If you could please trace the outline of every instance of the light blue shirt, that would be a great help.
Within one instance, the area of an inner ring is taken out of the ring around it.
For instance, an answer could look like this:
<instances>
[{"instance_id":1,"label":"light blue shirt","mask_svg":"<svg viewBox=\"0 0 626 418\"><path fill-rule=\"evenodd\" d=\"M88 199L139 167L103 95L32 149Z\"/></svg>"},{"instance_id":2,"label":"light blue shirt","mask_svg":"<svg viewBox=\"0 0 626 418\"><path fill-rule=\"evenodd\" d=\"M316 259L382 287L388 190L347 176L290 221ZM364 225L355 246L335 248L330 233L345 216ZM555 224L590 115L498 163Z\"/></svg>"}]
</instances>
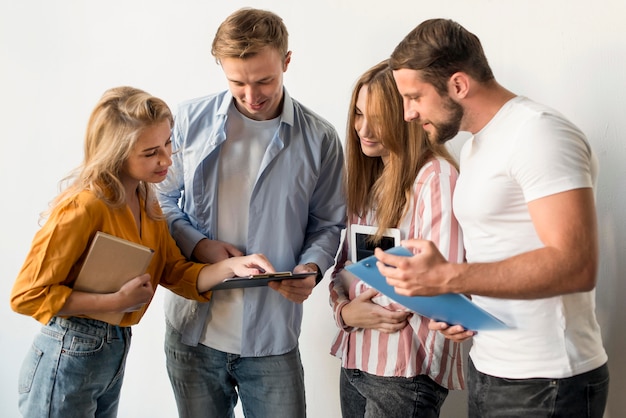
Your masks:
<instances>
[{"instance_id":1,"label":"light blue shirt","mask_svg":"<svg viewBox=\"0 0 626 418\"><path fill-rule=\"evenodd\" d=\"M246 253L264 253L278 271L291 271L297 264L316 263L323 272L333 265L345 221L346 207L342 189L343 151L337 132L331 124L290 97L284 88L284 102L279 128L266 150L250 198L248 235ZM217 232L218 161L221 146L227 139L225 129L228 109L234 99L228 90L217 94L188 101L179 106L173 133L173 164L166 180L157 185L159 200L168 221L172 235L188 259L197 243L204 238L214 239ZM295 348L299 337L303 310L302 304L293 303L268 287L244 288L244 317L241 356L262 356L283 354ZM183 335L182 342L189 345L197 345L209 316L209 304L188 300L169 292L164 302L167 321Z\"/></svg>"}]
</instances>

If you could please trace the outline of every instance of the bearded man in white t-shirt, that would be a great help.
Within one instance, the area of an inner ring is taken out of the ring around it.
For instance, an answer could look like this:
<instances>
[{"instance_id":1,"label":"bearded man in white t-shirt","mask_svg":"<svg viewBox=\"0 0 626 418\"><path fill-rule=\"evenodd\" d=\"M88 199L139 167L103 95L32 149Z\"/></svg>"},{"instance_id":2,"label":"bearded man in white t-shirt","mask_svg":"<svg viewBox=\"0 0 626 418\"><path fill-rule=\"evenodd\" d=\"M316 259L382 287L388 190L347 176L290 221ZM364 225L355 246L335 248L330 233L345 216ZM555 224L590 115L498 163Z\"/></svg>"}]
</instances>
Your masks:
<instances>
[{"instance_id":1,"label":"bearded man in white t-shirt","mask_svg":"<svg viewBox=\"0 0 626 418\"><path fill-rule=\"evenodd\" d=\"M422 23L406 36L392 53L390 63L398 89L404 98L404 119L420 123L433 141L445 142L463 130L473 135L463 146L453 208L463 230L467 264L448 263L430 241L410 240L402 243L416 254L409 258L390 255L376 249L379 270L401 295L430 295L458 293L471 295L474 302L509 325L509 330L474 332L455 325L432 321L429 326L457 342L473 337L467 380L470 417L515 416L550 417L557 416L602 417L607 400L609 380L607 360L595 314L595 292L598 257L597 225L593 190L597 176L597 161L583 133L558 112L509 91L496 82L478 38L453 20L433 19Z\"/></svg>"}]
</instances>

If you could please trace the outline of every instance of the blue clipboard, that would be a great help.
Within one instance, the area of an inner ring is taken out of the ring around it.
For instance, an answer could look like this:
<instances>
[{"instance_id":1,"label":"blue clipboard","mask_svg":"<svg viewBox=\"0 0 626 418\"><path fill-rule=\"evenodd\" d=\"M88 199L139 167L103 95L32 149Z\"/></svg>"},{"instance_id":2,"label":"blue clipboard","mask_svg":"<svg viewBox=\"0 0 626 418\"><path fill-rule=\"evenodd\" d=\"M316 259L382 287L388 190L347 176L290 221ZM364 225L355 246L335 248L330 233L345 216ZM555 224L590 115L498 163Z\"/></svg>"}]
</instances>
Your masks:
<instances>
[{"instance_id":1,"label":"blue clipboard","mask_svg":"<svg viewBox=\"0 0 626 418\"><path fill-rule=\"evenodd\" d=\"M465 329L476 331L506 329L510 328L503 322L478 306L465 296L460 294L445 294L434 296L405 296L397 294L392 286L387 283L385 277L381 275L376 265L377 260L375 256L371 256L344 267L350 272L369 285L396 302L415 312L432 319L454 325L462 325ZM409 256L413 255L406 247L396 246L385 252L396 255Z\"/></svg>"}]
</instances>

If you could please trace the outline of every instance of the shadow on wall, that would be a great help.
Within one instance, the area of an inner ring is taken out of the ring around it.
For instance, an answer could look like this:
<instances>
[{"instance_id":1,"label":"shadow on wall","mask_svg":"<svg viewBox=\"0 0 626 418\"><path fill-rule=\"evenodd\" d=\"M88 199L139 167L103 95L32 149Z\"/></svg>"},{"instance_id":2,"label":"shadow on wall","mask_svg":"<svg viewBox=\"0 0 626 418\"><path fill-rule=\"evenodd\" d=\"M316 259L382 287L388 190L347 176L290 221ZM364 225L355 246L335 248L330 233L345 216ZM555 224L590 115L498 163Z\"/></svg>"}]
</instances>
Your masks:
<instances>
[{"instance_id":1,"label":"shadow on wall","mask_svg":"<svg viewBox=\"0 0 626 418\"><path fill-rule=\"evenodd\" d=\"M591 113L590 120L594 121L594 130L580 126L586 134L599 161L599 176L596 191L599 243L601 256L596 289L596 312L602 331L605 348L609 358L610 380L609 398L605 418L623 417L626 410L626 397L622 396L623 389L626 385L626 363L620 360L626 346L626 335L623 330L626 319L626 312L623 308L626 295L626 261L624 244L626 240L626 226L622 219L626 202L622 179L626 178L626 168L622 157L626 147L619 139L623 132L618 132L618 123L623 117L622 110L626 105L626 85L612 82L626 63L623 61L617 63L618 57L626 57L626 48L615 39L614 45L610 44L581 49L577 62L570 63L569 67L579 69L571 76L577 85L588 86L581 90L573 89L570 103L578 102L581 107ZM586 63L595 62L601 64L590 68ZM598 101L598 96L612 99ZM616 150L616 144L620 149Z\"/></svg>"}]
</instances>

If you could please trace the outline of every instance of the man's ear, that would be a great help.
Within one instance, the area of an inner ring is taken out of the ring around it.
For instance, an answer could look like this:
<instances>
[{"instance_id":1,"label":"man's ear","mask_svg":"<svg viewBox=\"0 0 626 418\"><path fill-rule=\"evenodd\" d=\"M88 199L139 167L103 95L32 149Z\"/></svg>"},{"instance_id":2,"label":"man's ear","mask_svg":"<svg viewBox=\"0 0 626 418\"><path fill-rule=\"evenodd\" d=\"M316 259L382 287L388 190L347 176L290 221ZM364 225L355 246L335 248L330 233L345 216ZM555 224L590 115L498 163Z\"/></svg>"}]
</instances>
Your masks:
<instances>
[{"instance_id":1,"label":"man's ear","mask_svg":"<svg viewBox=\"0 0 626 418\"><path fill-rule=\"evenodd\" d=\"M291 60L292 51L288 51L285 57L283 65L283 72L285 72L286 71Z\"/></svg>"},{"instance_id":2,"label":"man's ear","mask_svg":"<svg viewBox=\"0 0 626 418\"><path fill-rule=\"evenodd\" d=\"M466 73L462 72L455 72L450 78L448 82L448 92L450 96L455 99L461 99L465 98L468 94L470 87L470 78Z\"/></svg>"}]
</instances>

